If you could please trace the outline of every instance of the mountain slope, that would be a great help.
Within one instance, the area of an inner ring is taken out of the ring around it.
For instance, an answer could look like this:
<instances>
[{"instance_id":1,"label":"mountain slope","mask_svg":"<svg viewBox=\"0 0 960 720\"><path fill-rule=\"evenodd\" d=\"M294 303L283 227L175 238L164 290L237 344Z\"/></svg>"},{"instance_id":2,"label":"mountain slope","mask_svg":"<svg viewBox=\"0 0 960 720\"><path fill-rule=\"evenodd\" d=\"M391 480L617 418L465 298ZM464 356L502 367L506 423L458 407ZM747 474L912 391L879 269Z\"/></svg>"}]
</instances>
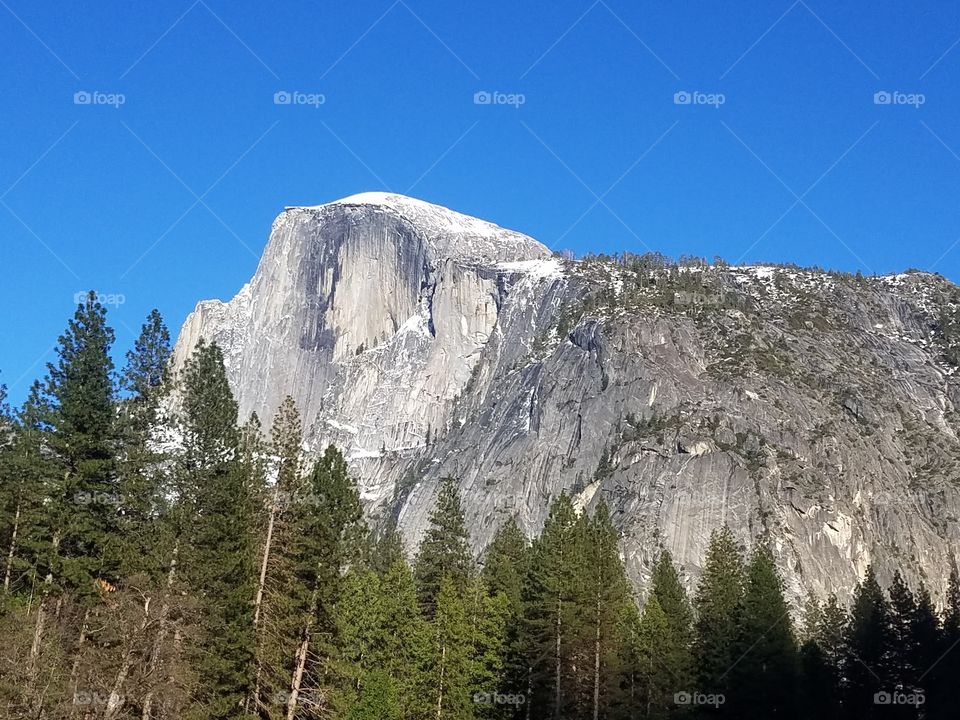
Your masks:
<instances>
[{"instance_id":1,"label":"mountain slope","mask_svg":"<svg viewBox=\"0 0 960 720\"><path fill-rule=\"evenodd\" d=\"M334 441L344 449L360 478L364 499L373 517L396 513L412 548L420 538L440 477L458 478L475 545L482 549L501 520L515 513L529 532L540 528L550 499L565 489L585 508L605 497L622 532L621 548L632 576L643 587L659 545L667 546L695 582L711 530L727 522L747 545L768 536L794 598L806 590L849 592L868 563L875 563L883 580L898 566L913 579L941 578L958 541L960 455L954 374L957 288L938 276L916 273L870 279L796 268L666 266L655 257L562 261L529 237L411 198L372 192L312 208L289 208L277 218L257 274L230 303L202 302L184 324L174 358L179 367L200 336L221 344L242 412L269 418L285 393L294 396L304 414L312 451Z\"/></svg>"}]
</instances>

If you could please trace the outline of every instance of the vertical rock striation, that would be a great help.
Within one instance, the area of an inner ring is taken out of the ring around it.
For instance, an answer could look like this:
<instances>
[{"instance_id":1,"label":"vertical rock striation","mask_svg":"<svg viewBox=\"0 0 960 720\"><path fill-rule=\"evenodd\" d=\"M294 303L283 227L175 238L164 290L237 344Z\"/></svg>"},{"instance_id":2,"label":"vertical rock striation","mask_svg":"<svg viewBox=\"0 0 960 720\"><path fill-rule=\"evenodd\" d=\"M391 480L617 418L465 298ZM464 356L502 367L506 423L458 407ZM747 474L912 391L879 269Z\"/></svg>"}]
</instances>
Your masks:
<instances>
[{"instance_id":1,"label":"vertical rock striation","mask_svg":"<svg viewBox=\"0 0 960 720\"><path fill-rule=\"evenodd\" d=\"M527 236L411 198L371 192L320 206L287 208L277 219L255 277L230 302L202 301L186 321L175 350L178 368L201 337L221 344L242 413L270 417L285 394L293 395L304 415L310 451L336 442L350 458L371 516L397 515L412 548L423 531L440 477L458 478L476 548L481 550L503 519L515 514L530 533L540 528L552 498L565 490L585 509L605 498L622 532L622 550L630 572L642 589L660 546L668 547L694 583L712 530L727 522L746 544L769 538L794 598L808 590L849 592L869 562L887 579L897 566L942 594L947 565L960 540L960 463L952 341L945 319L960 307L955 287L940 277L919 273L866 279L773 267L663 269L629 262L559 260L543 245Z\"/></svg>"}]
</instances>

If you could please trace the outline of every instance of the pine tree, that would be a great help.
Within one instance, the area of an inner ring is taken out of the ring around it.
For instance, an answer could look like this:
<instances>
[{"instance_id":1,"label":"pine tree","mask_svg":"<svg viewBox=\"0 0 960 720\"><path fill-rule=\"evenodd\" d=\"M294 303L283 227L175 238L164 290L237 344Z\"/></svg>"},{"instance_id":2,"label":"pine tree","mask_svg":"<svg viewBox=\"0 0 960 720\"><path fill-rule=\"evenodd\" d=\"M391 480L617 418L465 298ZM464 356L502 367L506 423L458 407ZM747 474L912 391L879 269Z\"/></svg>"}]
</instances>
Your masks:
<instances>
[{"instance_id":1,"label":"pine tree","mask_svg":"<svg viewBox=\"0 0 960 720\"><path fill-rule=\"evenodd\" d=\"M286 706L274 707L276 698L288 689L292 660L300 640L304 598L310 593L300 593L301 608L297 605L288 589L288 579L292 571L289 549L297 543L298 529L293 525L292 501L302 490L302 473L300 452L302 429L299 413L293 400L287 395L276 412L272 427L268 453L272 460L273 487L264 489L260 496L264 508L259 514L262 520L258 529L258 575L254 603L253 625L256 638L256 670L249 707L259 707L271 717L286 715Z\"/></svg>"},{"instance_id":2,"label":"pine tree","mask_svg":"<svg viewBox=\"0 0 960 720\"><path fill-rule=\"evenodd\" d=\"M187 703L169 679L177 675L185 685L186 664L178 664L171 640L174 626L185 607L192 605L192 599L186 600L189 585L181 583L183 566L180 550L189 542L187 533L196 517L196 485L188 464L182 461L174 473L168 456L154 447L156 429L176 420L164 415L164 399L174 387L170 371L170 334L158 310L153 310L147 317L132 350L128 351L120 382L123 393L118 412L121 561L121 575L145 595L141 616L132 618L122 632L123 656L113 679L112 692L104 717L109 720L122 710L122 704L113 704L116 698L136 699L144 718L152 717L159 700L161 706L173 702L177 713Z\"/></svg>"},{"instance_id":3,"label":"pine tree","mask_svg":"<svg viewBox=\"0 0 960 720\"><path fill-rule=\"evenodd\" d=\"M584 634L580 636L581 646L585 647L588 671L584 676L588 680L585 706L593 720L606 716L617 701L616 693L619 674L617 664L620 654L618 625L623 606L629 598L628 582L619 556L617 531L613 526L607 506L601 500L590 520L584 522L583 575L581 582L584 592L580 600L582 607L580 614L584 621Z\"/></svg>"},{"instance_id":4,"label":"pine tree","mask_svg":"<svg viewBox=\"0 0 960 720\"><path fill-rule=\"evenodd\" d=\"M814 593L809 591L802 607L801 622L798 633L798 641L802 644L809 642L816 642L818 638L819 628L822 622L824 614L822 603Z\"/></svg>"},{"instance_id":5,"label":"pine tree","mask_svg":"<svg viewBox=\"0 0 960 720\"><path fill-rule=\"evenodd\" d=\"M957 678L960 678L960 580L955 559L951 557L951 562L939 641L936 646L937 659L926 665L921 680L926 692L928 717L932 720L944 720L955 717L956 711L955 692Z\"/></svg>"},{"instance_id":6,"label":"pine tree","mask_svg":"<svg viewBox=\"0 0 960 720\"><path fill-rule=\"evenodd\" d=\"M693 617L691 605L669 553L663 550L654 568L649 596L641 614L631 597L624 600L619 623L620 649L619 673L620 697L615 712L610 712L610 717L629 719L644 717L666 717L678 714L683 708L675 705L674 696L679 693L691 693L694 688L692 651Z\"/></svg>"},{"instance_id":7,"label":"pine tree","mask_svg":"<svg viewBox=\"0 0 960 720\"><path fill-rule=\"evenodd\" d=\"M482 573L474 574L463 513L454 480L443 481L414 572L393 522L376 538L365 532L359 497L341 453L331 446L306 474L300 459L300 422L290 399L282 405L270 445L263 445L256 415L241 428L219 349L201 342L184 369L177 399L182 450L167 458L151 442L167 406L169 334L155 310L148 318L122 373L122 393L115 389L106 314L91 295L72 318L44 384L36 383L21 411L10 414L0 385L0 532L4 561L0 622L5 647L0 656L0 708L16 717L185 718L398 720L593 719L690 716L673 698L681 692L724 693L726 705L695 714L745 718L953 718L960 663L960 577L952 568L942 624L924 585L912 592L898 572L885 596L871 567L855 591L850 617L835 596L806 602L799 655L781 580L768 547L757 546L746 569L732 533L725 527L712 536L693 610L668 552L659 557L642 613L631 599L608 510L601 502L592 517L578 513L566 494L554 501L541 536L530 546L514 520L502 526L485 552ZM883 707L877 692L926 694L924 706ZM101 708L79 708L77 695L96 689L107 699ZM485 702L496 694L526 696L520 708ZM275 465L276 485L265 486L265 458Z\"/></svg>"},{"instance_id":8,"label":"pine tree","mask_svg":"<svg viewBox=\"0 0 960 720\"><path fill-rule=\"evenodd\" d=\"M800 716L812 720L837 720L844 717L842 683L844 677L845 641L848 620L846 611L835 595L829 595L825 603L821 603L811 595L805 606L802 636L803 643L800 652L801 679L800 683L802 702L800 706Z\"/></svg>"},{"instance_id":9,"label":"pine tree","mask_svg":"<svg viewBox=\"0 0 960 720\"><path fill-rule=\"evenodd\" d=\"M348 717L367 717L374 707L379 707L376 693L387 690L391 696L385 708L398 708L399 716L405 720L427 715L425 700L420 694L427 685L424 666L428 656L426 643L430 637L420 616L412 574L408 565L401 559L382 575L374 571L351 572L344 579L340 597L334 609L338 654L333 660L338 680L333 699L333 710Z\"/></svg>"},{"instance_id":10,"label":"pine tree","mask_svg":"<svg viewBox=\"0 0 960 720\"><path fill-rule=\"evenodd\" d=\"M430 634L425 621L420 613L413 573L408 563L402 558L397 560L381 578L383 651L382 668L394 680L404 713L403 720L411 720L419 716L424 700L418 693L422 683L420 674L424 668Z\"/></svg>"},{"instance_id":11,"label":"pine tree","mask_svg":"<svg viewBox=\"0 0 960 720\"><path fill-rule=\"evenodd\" d=\"M3 419L8 432L2 453L0 497L6 522L3 534L3 595L34 589L37 579L51 578L53 548L52 529L47 521L50 493L58 481L56 465L43 455L41 448L45 444L44 407L39 383L34 383L26 401L15 416Z\"/></svg>"},{"instance_id":12,"label":"pine tree","mask_svg":"<svg viewBox=\"0 0 960 720\"><path fill-rule=\"evenodd\" d=\"M796 704L798 662L795 639L788 606L783 593L783 583L777 571L772 553L767 545L759 544L752 554L746 575L746 585L739 615L736 649L737 655L731 669L731 686L727 699L728 709L738 717L762 720L778 717L792 717Z\"/></svg>"},{"instance_id":13,"label":"pine tree","mask_svg":"<svg viewBox=\"0 0 960 720\"><path fill-rule=\"evenodd\" d=\"M161 401L170 389L168 366L171 353L169 333L158 311L152 310L132 350L127 353L121 384L128 394L121 403L119 417L121 445L119 464L120 521L119 530L122 541L121 575L127 577L142 571L157 582L162 580L172 552L172 526L165 521L168 510L166 498L169 489L162 456L151 446L152 434L158 421Z\"/></svg>"},{"instance_id":14,"label":"pine tree","mask_svg":"<svg viewBox=\"0 0 960 720\"><path fill-rule=\"evenodd\" d=\"M890 614L890 633L891 641L890 672L896 688L904 692L914 692L918 685L920 671L915 664L919 650L914 644L915 639L914 632L918 609L916 599L897 570L888 590ZM902 715L906 708L895 708Z\"/></svg>"},{"instance_id":15,"label":"pine tree","mask_svg":"<svg viewBox=\"0 0 960 720\"><path fill-rule=\"evenodd\" d=\"M462 596L466 588L472 565L469 548L469 536L466 527L458 489L453 478L446 478L441 483L436 504L429 518L429 526L421 543L415 565L418 593L421 604L428 616L432 614L441 583L444 578L449 578L455 590Z\"/></svg>"},{"instance_id":16,"label":"pine tree","mask_svg":"<svg viewBox=\"0 0 960 720\"><path fill-rule=\"evenodd\" d=\"M523 583L528 563L529 541L517 524L515 516L511 518L500 527L485 552L482 574L491 594L504 593L510 600L514 607L519 608L522 599Z\"/></svg>"},{"instance_id":17,"label":"pine tree","mask_svg":"<svg viewBox=\"0 0 960 720\"><path fill-rule=\"evenodd\" d=\"M298 530L308 538L299 549L301 563L315 563L316 572L314 584L318 594L316 607L317 629L322 632L330 626L329 617L340 593L340 584L344 571L357 561L365 529L362 519L362 510L356 485L348 473L346 462L339 450L330 445L315 465L309 481L310 495L296 505Z\"/></svg>"},{"instance_id":18,"label":"pine tree","mask_svg":"<svg viewBox=\"0 0 960 720\"><path fill-rule=\"evenodd\" d=\"M142 404L147 405L162 395L169 380L169 363L171 355L170 334L158 310L153 309L148 316L132 349L126 353L127 363L122 375L122 387ZM154 419L148 415L147 420Z\"/></svg>"},{"instance_id":19,"label":"pine tree","mask_svg":"<svg viewBox=\"0 0 960 720\"><path fill-rule=\"evenodd\" d=\"M890 609L871 566L867 570L864 578L855 589L850 620L847 628L845 670L847 680L845 704L854 717L863 718L880 717L884 708L874 702L875 693L890 693L894 691L890 669L892 649L892 637Z\"/></svg>"},{"instance_id":20,"label":"pine tree","mask_svg":"<svg viewBox=\"0 0 960 720\"><path fill-rule=\"evenodd\" d=\"M369 674L368 678L359 692L357 701L351 708L346 716L346 720L403 720L405 716L397 680L383 671L375 670Z\"/></svg>"},{"instance_id":21,"label":"pine tree","mask_svg":"<svg viewBox=\"0 0 960 720\"><path fill-rule=\"evenodd\" d=\"M522 643L524 610L523 603L524 582L527 575L530 559L530 548L528 540L517 524L514 517L500 527L484 554L483 577L491 597L502 596L505 600L505 639L502 686L503 692L516 695L527 693L528 670ZM527 711L521 707L518 711Z\"/></svg>"},{"instance_id":22,"label":"pine tree","mask_svg":"<svg viewBox=\"0 0 960 720\"><path fill-rule=\"evenodd\" d=\"M239 442L238 409L224 368L222 351L216 343L208 344L200 340L182 373L183 406L180 419L184 438L186 461L192 469L203 470L235 459Z\"/></svg>"},{"instance_id":23,"label":"pine tree","mask_svg":"<svg viewBox=\"0 0 960 720\"><path fill-rule=\"evenodd\" d=\"M185 507L180 531L186 533L184 570L189 583L200 599L198 641L191 649L199 677L192 716L208 718L238 718L250 687L254 644L252 624L255 550L252 540L253 521L248 469L243 466L237 422L237 406L230 389L219 346L199 343L183 372L183 412L181 420L184 442L184 456L180 476Z\"/></svg>"},{"instance_id":24,"label":"pine tree","mask_svg":"<svg viewBox=\"0 0 960 720\"><path fill-rule=\"evenodd\" d=\"M844 664L848 654L846 646L849 626L849 615L846 609L841 604L835 594L830 594L824 604L818 626L817 641L836 680L836 688L839 692L841 678L846 674Z\"/></svg>"},{"instance_id":25,"label":"pine tree","mask_svg":"<svg viewBox=\"0 0 960 720\"><path fill-rule=\"evenodd\" d=\"M511 615L510 600L504 592L489 593L487 583L480 577L474 577L469 581L466 597L466 614L470 632L470 684L469 693L472 698L479 693L497 693L517 695L507 676L508 628ZM492 705L480 705L473 710L477 717L502 717L503 708Z\"/></svg>"},{"instance_id":26,"label":"pine tree","mask_svg":"<svg viewBox=\"0 0 960 720\"><path fill-rule=\"evenodd\" d=\"M693 657L692 653L694 616L690 601L668 551L664 550L659 557L652 576L651 595L655 596L668 624L669 632L669 644L663 661L675 692L692 689L693 679Z\"/></svg>"},{"instance_id":27,"label":"pine tree","mask_svg":"<svg viewBox=\"0 0 960 720\"><path fill-rule=\"evenodd\" d=\"M78 307L57 347L57 361L48 365L48 374L44 390L48 414L44 419L48 426L45 441L62 473L48 505L55 565L51 568L54 582L92 602L96 598L95 580L100 579L113 583L118 580L119 553L118 514L119 491L117 482L115 456L117 445L113 373L114 365L109 353L115 335L106 322L106 312L92 291Z\"/></svg>"},{"instance_id":28,"label":"pine tree","mask_svg":"<svg viewBox=\"0 0 960 720\"><path fill-rule=\"evenodd\" d=\"M371 534L372 543L368 555L367 564L381 575L386 574L396 562L405 561L406 555L403 539L394 518L390 518L377 534Z\"/></svg>"},{"instance_id":29,"label":"pine tree","mask_svg":"<svg viewBox=\"0 0 960 720\"><path fill-rule=\"evenodd\" d=\"M321 697L328 694L331 680L326 669L331 659L337 657L337 627L334 613L336 604L340 597L344 573L359 559L365 533L359 496L341 453L331 444L315 464L302 492L292 498L292 527L296 528L294 542L287 544L285 550L292 573L287 586L293 612L299 628L299 642L289 686L292 690L288 707L288 717L294 717L301 692L306 689Z\"/></svg>"},{"instance_id":30,"label":"pine tree","mask_svg":"<svg viewBox=\"0 0 960 720\"><path fill-rule=\"evenodd\" d=\"M12 472L11 452L15 442L15 427L6 400L7 390L5 385L0 384L0 547L9 547L11 556L15 551L19 518L17 493L15 488L16 482ZM9 573L7 573L8 578L4 584L4 595L9 591ZM0 600L0 613L3 612L4 602Z\"/></svg>"},{"instance_id":31,"label":"pine tree","mask_svg":"<svg viewBox=\"0 0 960 720\"><path fill-rule=\"evenodd\" d=\"M40 382L33 382L27 399L17 415L16 440L11 468L13 483L9 488L9 506L14 512L16 535L11 527L8 539L4 581L5 593L19 591L29 598L37 597L28 621L32 630L30 638L24 638L24 645L29 648L23 672L18 679L13 672L7 695L15 697L24 715L36 715L42 706L46 686L57 682L51 675L51 665L67 665L70 661L54 637L51 618L56 617L63 604L63 598L54 581L57 557L58 525L54 511L63 508L62 488L64 468L48 450L48 443L50 410Z\"/></svg>"},{"instance_id":32,"label":"pine tree","mask_svg":"<svg viewBox=\"0 0 960 720\"><path fill-rule=\"evenodd\" d=\"M471 689L472 664L470 654L471 629L467 619L461 592L457 588L452 577L445 575L442 580L435 604L435 612L430 627L430 640L425 664L421 694L431 717L437 720L469 720L474 717L474 704Z\"/></svg>"},{"instance_id":33,"label":"pine tree","mask_svg":"<svg viewBox=\"0 0 960 720\"><path fill-rule=\"evenodd\" d=\"M118 523L119 494L115 456L118 444L113 363L109 352L115 336L106 323L106 312L91 292L75 313L58 342L56 363L48 363L42 401L35 404L42 412L40 447L50 468L50 484L43 499L45 531L50 544L42 556L45 576L35 623L36 631L30 657L30 668L36 667L36 652L48 624L49 602L55 602L53 611L67 637L70 672L64 690L75 699L91 628L91 615L99 607L101 583L113 588L119 580L121 550ZM76 614L69 613L76 601ZM66 602L68 615L63 617Z\"/></svg>"},{"instance_id":34,"label":"pine tree","mask_svg":"<svg viewBox=\"0 0 960 720\"><path fill-rule=\"evenodd\" d=\"M928 689L936 683L936 669L941 656L939 650L942 643L942 632L939 619L930 594L922 583L916 595L915 611L910 623L911 631L911 647L912 657L910 663L915 673L915 686L911 689L915 693L922 693L926 697Z\"/></svg>"},{"instance_id":35,"label":"pine tree","mask_svg":"<svg viewBox=\"0 0 960 720\"><path fill-rule=\"evenodd\" d=\"M386 662L383 612L382 603L384 599L379 576L373 571L349 573L344 579L341 597L335 606L333 614L338 636L338 663L342 698L338 701L341 706L348 709L356 705L363 694L368 677Z\"/></svg>"},{"instance_id":36,"label":"pine tree","mask_svg":"<svg viewBox=\"0 0 960 720\"><path fill-rule=\"evenodd\" d=\"M18 555L21 526L23 514L24 492L23 482L15 471L16 451L19 433L6 401L7 391L5 385L0 384L0 547L3 551L3 584L0 590L0 616L5 612L11 590L14 562Z\"/></svg>"},{"instance_id":37,"label":"pine tree","mask_svg":"<svg viewBox=\"0 0 960 720\"><path fill-rule=\"evenodd\" d=\"M176 420L163 412L164 401L174 386L170 371L171 350L169 333L158 311L154 309L148 316L132 350L127 353L120 384L127 394L121 404L122 444L120 474L122 502L123 568L125 577L141 572L149 576L154 593L150 613L145 612L140 624L149 636L137 684L143 719L151 719L159 691L162 703L166 695L163 678L176 672L170 641L173 619L181 608L186 586L181 584L181 549L195 511L185 468L181 467L182 478L170 470L169 456L153 447L156 427L170 424ZM117 672L119 692L127 670L122 666ZM133 643L128 639L126 662L132 662ZM184 703L178 698L177 709Z\"/></svg>"},{"instance_id":38,"label":"pine tree","mask_svg":"<svg viewBox=\"0 0 960 720\"><path fill-rule=\"evenodd\" d=\"M576 513L568 495L562 494L553 503L540 537L533 543L527 580L524 589L524 612L523 633L528 673L528 704L543 709L542 716L558 720L569 716L576 679L572 665L573 641L580 634L583 620L579 615L577 601L581 596L582 561L578 554L582 549L577 536L579 526Z\"/></svg>"},{"instance_id":39,"label":"pine tree","mask_svg":"<svg viewBox=\"0 0 960 720\"><path fill-rule=\"evenodd\" d=\"M263 528L266 523L268 494L266 483L268 446L263 437L262 426L258 414L254 411L239 429L238 438L239 467L243 475L243 485L246 489L245 499L249 504L248 512L249 518L250 549L252 553L251 578L253 611L251 621L251 633L253 648L253 659L252 684L244 704L244 711L249 714L256 706L263 669L261 661L262 636L261 631L263 588L261 572L264 568L262 562L265 557L262 546Z\"/></svg>"},{"instance_id":40,"label":"pine tree","mask_svg":"<svg viewBox=\"0 0 960 720\"><path fill-rule=\"evenodd\" d=\"M657 595L652 593L644 607L636 628L635 646L636 662L636 696L627 708L639 710L638 717L668 718L674 707L674 696L678 693L689 692L676 675L676 667L672 659L674 648L674 629L669 618L661 606Z\"/></svg>"},{"instance_id":41,"label":"pine tree","mask_svg":"<svg viewBox=\"0 0 960 720\"><path fill-rule=\"evenodd\" d=\"M799 681L800 697L804 699L801 708L800 716L805 720L809 719L834 717L834 703L838 700L830 695L833 684L833 678L824 653L819 644L819 629L823 621L824 613L822 605L817 597L811 592L804 603L800 633L799 666L800 677Z\"/></svg>"},{"instance_id":42,"label":"pine tree","mask_svg":"<svg viewBox=\"0 0 960 720\"><path fill-rule=\"evenodd\" d=\"M707 694L728 694L730 685L730 673L739 656L737 652L740 627L739 620L743 605L745 580L741 550L728 527L724 526L712 534L705 565L695 598L695 608L697 617L694 650L697 673L698 691Z\"/></svg>"},{"instance_id":43,"label":"pine tree","mask_svg":"<svg viewBox=\"0 0 960 720\"><path fill-rule=\"evenodd\" d=\"M639 629L642 618L641 612L631 597L622 607L618 621L619 653L618 663L619 675L617 679L619 686L618 701L617 706L611 716L616 720L632 720L644 716L647 711L645 700L646 684L643 672L643 660Z\"/></svg>"},{"instance_id":44,"label":"pine tree","mask_svg":"<svg viewBox=\"0 0 960 720\"><path fill-rule=\"evenodd\" d=\"M171 489L166 471L166 458L151 445L159 418L160 405L169 388L168 366L170 354L169 335L158 312L154 310L145 323L132 351L128 352L121 384L127 395L120 401L117 415L119 511L118 525L119 575L132 592L112 602L111 622L104 623L100 645L116 645L120 652L109 686L110 692L103 716L104 720L115 720L127 701L143 703L149 716L153 695L152 686L160 657L160 648L167 633L175 572L175 526L171 519L168 497ZM117 604L124 609L116 612Z\"/></svg>"}]
</instances>

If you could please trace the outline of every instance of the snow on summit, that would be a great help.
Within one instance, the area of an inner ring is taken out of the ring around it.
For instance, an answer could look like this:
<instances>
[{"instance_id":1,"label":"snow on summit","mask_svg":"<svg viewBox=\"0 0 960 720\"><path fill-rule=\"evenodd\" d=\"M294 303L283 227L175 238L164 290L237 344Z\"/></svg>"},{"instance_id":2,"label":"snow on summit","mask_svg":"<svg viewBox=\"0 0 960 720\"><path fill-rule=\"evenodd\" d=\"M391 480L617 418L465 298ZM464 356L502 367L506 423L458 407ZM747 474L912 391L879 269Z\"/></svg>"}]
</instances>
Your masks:
<instances>
[{"instance_id":1,"label":"snow on summit","mask_svg":"<svg viewBox=\"0 0 960 720\"><path fill-rule=\"evenodd\" d=\"M287 206L287 210L323 213L350 211L388 213L401 218L434 247L439 257L457 258L476 264L493 264L507 260L533 260L551 258L551 251L540 242L524 234L501 227L493 223L418 199L403 195L383 192L364 192L317 206Z\"/></svg>"},{"instance_id":2,"label":"snow on summit","mask_svg":"<svg viewBox=\"0 0 960 720\"><path fill-rule=\"evenodd\" d=\"M271 417L288 394L301 410L305 438L316 453L331 443L343 448L371 516L400 518L412 547L426 530L439 481L458 477L476 551L490 543L498 524L514 513L531 529L541 526L550 510L542 498L569 492L580 508L609 497L621 535L624 563L641 585L652 575L651 536L678 550L676 561L696 573L706 549L706 529L729 524L747 544L767 517L771 540L784 548L777 561L793 601L829 585L849 597L870 563L894 545L916 560L904 566L915 584L949 563L949 545L939 534L944 517L960 517L960 491L950 483L960 465L957 427L960 290L943 278L914 272L876 278L788 266L689 264L665 267L608 257L563 260L527 236L422 200L386 193L364 193L314 207L290 208L276 219L262 260L250 284L231 302L201 303L184 324L174 354L174 371L179 372L201 339L219 343L241 417ZM917 448L937 461L920 469ZM877 570L890 577L898 565L885 563ZM932 484L926 492L919 485L929 471Z\"/></svg>"}]
</instances>

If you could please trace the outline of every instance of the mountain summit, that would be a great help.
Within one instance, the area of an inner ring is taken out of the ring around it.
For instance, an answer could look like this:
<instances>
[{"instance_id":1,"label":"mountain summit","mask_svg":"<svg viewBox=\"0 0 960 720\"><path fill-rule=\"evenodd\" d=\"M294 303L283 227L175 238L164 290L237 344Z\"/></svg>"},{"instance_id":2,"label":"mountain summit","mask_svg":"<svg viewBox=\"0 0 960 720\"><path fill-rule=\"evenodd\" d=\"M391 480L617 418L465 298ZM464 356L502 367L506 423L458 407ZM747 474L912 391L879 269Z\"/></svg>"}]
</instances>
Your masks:
<instances>
[{"instance_id":1,"label":"mountain summit","mask_svg":"<svg viewBox=\"0 0 960 720\"><path fill-rule=\"evenodd\" d=\"M378 192L368 192L354 195L324 205L304 207L286 207L287 211L308 211L322 215L337 214L348 208L357 218L365 212L401 219L409 228L414 228L422 241L428 244L437 257L452 258L475 263L485 263L550 256L550 251L537 240L474 217L462 214L444 207L403 195Z\"/></svg>"},{"instance_id":2,"label":"mountain summit","mask_svg":"<svg viewBox=\"0 0 960 720\"><path fill-rule=\"evenodd\" d=\"M794 599L807 590L849 592L871 562L885 583L897 566L913 580L942 577L960 538L959 384L955 378L960 334L960 290L939 276L917 272L874 278L775 266L731 267L690 257L675 265L656 255L561 260L531 237L419 200L385 193L365 193L315 207L288 207L274 222L269 243L254 278L230 302L202 301L186 321L175 351L178 368L201 337L220 344L242 413L270 418L284 395L294 396L304 416L311 452L333 442L343 449L357 475L368 512L375 519L395 516L413 548L423 532L440 478L457 478L476 550L482 549L503 520L514 515L528 532L540 530L551 498L567 491L584 510L605 499L621 532L621 549L631 576L643 587L661 547L669 549L694 583L712 530L727 523L745 545L768 540Z\"/></svg>"}]
</instances>

